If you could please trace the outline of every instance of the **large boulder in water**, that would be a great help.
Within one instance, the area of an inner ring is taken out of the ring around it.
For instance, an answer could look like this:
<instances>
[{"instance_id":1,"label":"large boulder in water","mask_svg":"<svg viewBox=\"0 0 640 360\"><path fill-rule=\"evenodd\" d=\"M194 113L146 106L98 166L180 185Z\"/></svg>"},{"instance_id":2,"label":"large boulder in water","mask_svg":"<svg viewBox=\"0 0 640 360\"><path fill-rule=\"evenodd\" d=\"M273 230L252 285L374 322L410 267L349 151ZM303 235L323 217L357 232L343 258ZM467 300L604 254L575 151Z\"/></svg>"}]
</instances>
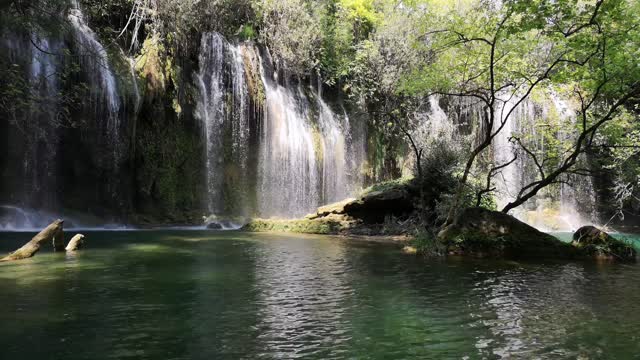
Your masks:
<instances>
[{"instance_id":1,"label":"large boulder in water","mask_svg":"<svg viewBox=\"0 0 640 360\"><path fill-rule=\"evenodd\" d=\"M478 207L465 209L459 213L454 222L441 231L438 237L447 247L448 253L486 257L525 258L541 257L550 258L568 258L577 256L578 252L576 248L548 234L542 232L507 214Z\"/></svg>"},{"instance_id":2,"label":"large boulder in water","mask_svg":"<svg viewBox=\"0 0 640 360\"><path fill-rule=\"evenodd\" d=\"M223 228L221 224L217 222L211 222L207 224L206 223L206 228L212 230L220 230Z\"/></svg>"},{"instance_id":3,"label":"large boulder in water","mask_svg":"<svg viewBox=\"0 0 640 360\"><path fill-rule=\"evenodd\" d=\"M329 216L341 216L347 219L354 219L369 224L382 224L388 216L394 216L399 217L412 214L415 210L414 201L417 197L412 192L412 186L405 184L396 184L384 189L374 190L367 192L357 198L352 198L318 208L316 212L305 217L306 219L311 220L322 218Z\"/></svg>"},{"instance_id":4,"label":"large boulder in water","mask_svg":"<svg viewBox=\"0 0 640 360\"><path fill-rule=\"evenodd\" d=\"M414 198L407 189L398 187L386 190L373 191L363 195L358 199L350 202L344 205L344 212L352 217L360 219L367 223L380 223L384 222L385 218L390 215L397 216L401 216L411 214L414 210L413 202Z\"/></svg>"},{"instance_id":5,"label":"large boulder in water","mask_svg":"<svg viewBox=\"0 0 640 360\"><path fill-rule=\"evenodd\" d=\"M622 241L614 238L607 233L593 226L583 226L576 231L573 236L573 240L572 244L578 248L587 256L603 259L619 260L626 261L635 261L637 252L633 246Z\"/></svg>"}]
</instances>

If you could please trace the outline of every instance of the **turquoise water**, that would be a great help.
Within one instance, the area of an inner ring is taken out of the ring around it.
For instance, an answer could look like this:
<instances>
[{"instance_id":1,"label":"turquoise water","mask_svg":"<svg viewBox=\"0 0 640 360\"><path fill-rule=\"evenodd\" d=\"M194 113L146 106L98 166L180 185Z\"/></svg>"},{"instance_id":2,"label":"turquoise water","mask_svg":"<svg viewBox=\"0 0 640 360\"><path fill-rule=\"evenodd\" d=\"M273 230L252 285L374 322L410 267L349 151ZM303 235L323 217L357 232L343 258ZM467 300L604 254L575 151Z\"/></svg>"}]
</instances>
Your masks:
<instances>
[{"instance_id":1,"label":"turquoise water","mask_svg":"<svg viewBox=\"0 0 640 360\"><path fill-rule=\"evenodd\" d=\"M610 233L613 237L617 239L625 242L632 245L637 249L640 250L640 235L635 234L623 233ZM573 233L567 232L560 232L554 233L552 232L551 234L556 237L563 241L567 242L571 242L573 238Z\"/></svg>"},{"instance_id":2,"label":"turquoise water","mask_svg":"<svg viewBox=\"0 0 640 360\"><path fill-rule=\"evenodd\" d=\"M283 359L294 358L323 359L387 359L534 358L567 359L581 358L624 359L640 357L640 265L585 262L539 262L479 261L467 259L432 260L403 255L395 247L324 237L194 231L86 232L88 248L74 256L44 251L25 261L0 264L0 341L3 359ZM11 251L33 235L25 233L1 233L0 251Z\"/></svg>"}]
</instances>

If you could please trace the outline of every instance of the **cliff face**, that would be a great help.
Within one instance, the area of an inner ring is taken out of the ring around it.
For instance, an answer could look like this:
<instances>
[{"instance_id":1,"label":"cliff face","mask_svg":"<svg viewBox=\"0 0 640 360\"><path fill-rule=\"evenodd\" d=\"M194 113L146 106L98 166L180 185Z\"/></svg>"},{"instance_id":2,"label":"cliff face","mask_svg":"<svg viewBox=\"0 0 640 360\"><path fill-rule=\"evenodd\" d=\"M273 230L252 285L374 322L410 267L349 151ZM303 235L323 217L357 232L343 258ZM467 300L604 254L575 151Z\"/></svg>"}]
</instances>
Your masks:
<instances>
[{"instance_id":1,"label":"cliff face","mask_svg":"<svg viewBox=\"0 0 640 360\"><path fill-rule=\"evenodd\" d=\"M275 69L267 48L257 43L231 41L215 33L193 34L187 43L168 48L167 41L151 34L131 56L123 44L105 39L95 29L110 25L100 18L96 26L76 4L60 12L61 26L37 32L6 27L0 29L0 52L3 110L0 122L3 156L0 160L0 204L57 213L92 214L105 222L155 224L201 223L203 215L214 214L225 216L290 216L303 214L320 205L347 197L366 184L399 175L404 144L395 146L393 151L367 151L394 140L381 132L370 131L366 112L345 101L337 89L321 89L314 80L283 73Z\"/></svg>"},{"instance_id":2,"label":"cliff face","mask_svg":"<svg viewBox=\"0 0 640 360\"><path fill-rule=\"evenodd\" d=\"M71 8L67 14L68 26L40 34L6 28L0 29L0 53L3 115L0 120L2 158L0 162L0 203L52 212L80 212L94 215L106 222L150 222L154 223L195 222L202 212L202 147L199 127L194 117L188 96L189 86L180 87L180 82L191 77L193 65L189 53L169 63L166 50L150 46L136 59L127 57L118 45L105 46L90 27L80 10Z\"/></svg>"}]
</instances>

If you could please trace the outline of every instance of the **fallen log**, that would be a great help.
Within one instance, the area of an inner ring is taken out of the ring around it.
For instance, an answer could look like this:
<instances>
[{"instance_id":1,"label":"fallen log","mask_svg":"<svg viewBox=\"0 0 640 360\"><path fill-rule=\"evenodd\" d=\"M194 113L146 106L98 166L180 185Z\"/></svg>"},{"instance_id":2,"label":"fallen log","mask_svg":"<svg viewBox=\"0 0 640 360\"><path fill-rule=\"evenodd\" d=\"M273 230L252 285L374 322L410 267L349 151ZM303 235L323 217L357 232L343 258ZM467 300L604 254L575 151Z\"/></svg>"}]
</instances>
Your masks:
<instances>
[{"instance_id":1,"label":"fallen log","mask_svg":"<svg viewBox=\"0 0 640 360\"><path fill-rule=\"evenodd\" d=\"M84 235L82 234L76 234L69 242L66 248L66 251L70 251L70 252L78 250L84 245Z\"/></svg>"},{"instance_id":2,"label":"fallen log","mask_svg":"<svg viewBox=\"0 0 640 360\"><path fill-rule=\"evenodd\" d=\"M0 261L9 261L20 260L32 257L38 252L42 244L46 242L51 242L55 244L64 241L63 224L63 220L58 219L50 224L27 243L17 250L3 258Z\"/></svg>"}]
</instances>

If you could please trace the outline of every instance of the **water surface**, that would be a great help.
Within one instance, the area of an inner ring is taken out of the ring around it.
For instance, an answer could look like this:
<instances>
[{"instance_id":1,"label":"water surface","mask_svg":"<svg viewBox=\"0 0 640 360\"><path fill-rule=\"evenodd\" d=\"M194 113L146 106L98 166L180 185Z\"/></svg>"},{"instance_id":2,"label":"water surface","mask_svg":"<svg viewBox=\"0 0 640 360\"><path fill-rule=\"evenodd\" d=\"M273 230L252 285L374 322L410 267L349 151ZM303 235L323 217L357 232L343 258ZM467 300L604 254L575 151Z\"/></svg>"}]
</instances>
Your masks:
<instances>
[{"instance_id":1,"label":"water surface","mask_svg":"<svg viewBox=\"0 0 640 360\"><path fill-rule=\"evenodd\" d=\"M640 355L640 266L635 264L609 264L585 262L552 262L544 263L477 261L467 259L431 260L402 255L398 250L382 245L325 237L195 231L86 232L88 248L74 256L45 251L26 261L0 264L0 342L4 359L212 359L296 358L325 359L339 358L402 359L586 358L629 359ZM9 252L30 238L32 233L0 233L0 251Z\"/></svg>"}]
</instances>

